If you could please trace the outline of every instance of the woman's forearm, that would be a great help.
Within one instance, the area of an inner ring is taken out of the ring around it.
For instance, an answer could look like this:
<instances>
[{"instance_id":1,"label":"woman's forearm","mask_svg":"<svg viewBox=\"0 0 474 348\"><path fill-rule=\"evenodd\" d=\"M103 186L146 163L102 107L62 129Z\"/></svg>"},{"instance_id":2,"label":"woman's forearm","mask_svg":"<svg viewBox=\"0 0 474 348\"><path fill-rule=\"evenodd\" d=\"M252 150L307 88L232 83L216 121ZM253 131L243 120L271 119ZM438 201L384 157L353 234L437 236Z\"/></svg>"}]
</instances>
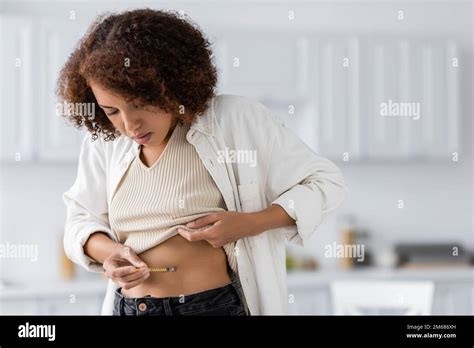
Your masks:
<instances>
[{"instance_id":1,"label":"woman's forearm","mask_svg":"<svg viewBox=\"0 0 474 348\"><path fill-rule=\"evenodd\" d=\"M267 230L272 229L294 225L297 223L292 219L281 206L276 204L272 204L267 208L263 210L252 213L253 217L256 234L258 234Z\"/></svg>"},{"instance_id":2,"label":"woman's forearm","mask_svg":"<svg viewBox=\"0 0 474 348\"><path fill-rule=\"evenodd\" d=\"M124 245L116 242L110 239L105 233L101 232L95 232L89 237L84 246L84 250L85 254L100 263L103 263L104 261L111 253L120 248L124 248Z\"/></svg>"}]
</instances>

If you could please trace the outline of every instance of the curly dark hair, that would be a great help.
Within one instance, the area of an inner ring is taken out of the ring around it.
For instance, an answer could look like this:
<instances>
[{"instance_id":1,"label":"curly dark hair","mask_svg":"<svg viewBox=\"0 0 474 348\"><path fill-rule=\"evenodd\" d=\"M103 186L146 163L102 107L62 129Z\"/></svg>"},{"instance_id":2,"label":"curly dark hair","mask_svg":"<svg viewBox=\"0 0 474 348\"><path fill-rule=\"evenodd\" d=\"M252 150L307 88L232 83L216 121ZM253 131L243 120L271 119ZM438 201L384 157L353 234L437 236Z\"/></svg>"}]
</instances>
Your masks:
<instances>
[{"instance_id":1,"label":"curly dark hair","mask_svg":"<svg viewBox=\"0 0 474 348\"><path fill-rule=\"evenodd\" d=\"M158 107L176 117L181 124L189 124L207 109L209 101L214 97L217 80L217 71L213 63L211 45L196 25L173 11L166 11L147 9L139 9L116 14L108 13L97 18L72 53L62 69L58 80L56 92L61 102L74 103L94 103L95 117L92 118L81 110L70 111L61 115L69 120L75 127L80 128L85 125L95 141L101 131L106 141L113 140L120 135L99 106L89 85L91 80L121 96L138 106Z\"/></svg>"}]
</instances>

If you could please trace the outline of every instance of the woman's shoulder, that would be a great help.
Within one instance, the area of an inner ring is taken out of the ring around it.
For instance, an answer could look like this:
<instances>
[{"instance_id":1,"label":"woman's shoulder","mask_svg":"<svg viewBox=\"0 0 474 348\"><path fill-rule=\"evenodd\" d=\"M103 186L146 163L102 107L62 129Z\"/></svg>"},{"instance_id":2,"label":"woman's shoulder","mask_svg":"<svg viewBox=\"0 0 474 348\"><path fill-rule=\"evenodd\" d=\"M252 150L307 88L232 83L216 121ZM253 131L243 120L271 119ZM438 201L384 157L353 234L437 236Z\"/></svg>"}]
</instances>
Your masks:
<instances>
[{"instance_id":1,"label":"woman's shoulder","mask_svg":"<svg viewBox=\"0 0 474 348\"><path fill-rule=\"evenodd\" d=\"M213 106L214 116L218 123L231 125L235 125L243 123L247 124L250 123L257 128L260 124L264 125L268 118L276 118L276 115L271 110L258 100L251 97L227 94L220 94L213 99Z\"/></svg>"},{"instance_id":2,"label":"woman's shoulder","mask_svg":"<svg viewBox=\"0 0 474 348\"><path fill-rule=\"evenodd\" d=\"M215 113L239 113L251 111L262 111L261 108L265 108L263 104L257 100L251 97L237 95L227 94L220 94L215 97L213 103Z\"/></svg>"},{"instance_id":3,"label":"woman's shoulder","mask_svg":"<svg viewBox=\"0 0 474 348\"><path fill-rule=\"evenodd\" d=\"M130 155L133 151L138 152L138 145L131 139L121 135L116 137L112 140L106 140L102 134L98 134L96 138L89 132L87 132L84 137L83 146L83 150L88 152L95 153L98 158L104 158L107 160L113 158L122 159L125 155Z\"/></svg>"}]
</instances>

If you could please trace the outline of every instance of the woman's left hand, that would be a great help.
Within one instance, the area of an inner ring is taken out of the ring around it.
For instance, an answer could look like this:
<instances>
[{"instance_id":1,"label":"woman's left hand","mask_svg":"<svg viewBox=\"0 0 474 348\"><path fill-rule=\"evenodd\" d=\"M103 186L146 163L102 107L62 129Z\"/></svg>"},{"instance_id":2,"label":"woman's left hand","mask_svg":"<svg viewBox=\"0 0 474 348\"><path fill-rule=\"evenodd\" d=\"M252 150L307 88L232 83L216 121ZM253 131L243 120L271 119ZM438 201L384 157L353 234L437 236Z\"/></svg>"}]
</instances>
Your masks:
<instances>
[{"instance_id":1,"label":"woman's left hand","mask_svg":"<svg viewBox=\"0 0 474 348\"><path fill-rule=\"evenodd\" d=\"M186 224L189 230L182 228L178 228L178 233L189 241L191 242L205 240L211 244L215 248L221 247L226 244L245 237L258 234L256 224L256 220L252 213L245 213L224 211L226 212L222 212L212 213Z\"/></svg>"}]
</instances>

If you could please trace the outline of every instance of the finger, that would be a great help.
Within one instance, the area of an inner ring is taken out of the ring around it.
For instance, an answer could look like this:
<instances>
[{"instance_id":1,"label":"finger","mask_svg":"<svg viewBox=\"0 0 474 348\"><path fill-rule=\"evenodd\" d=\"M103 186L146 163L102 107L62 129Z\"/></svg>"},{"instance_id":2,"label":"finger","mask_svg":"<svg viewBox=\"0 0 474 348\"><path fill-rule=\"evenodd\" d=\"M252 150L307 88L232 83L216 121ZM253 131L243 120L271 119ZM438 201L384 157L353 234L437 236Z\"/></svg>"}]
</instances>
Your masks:
<instances>
[{"instance_id":1,"label":"finger","mask_svg":"<svg viewBox=\"0 0 474 348\"><path fill-rule=\"evenodd\" d=\"M120 277L122 278L116 279L125 283L126 283L139 280L140 279L146 279L150 274L150 272L149 271L141 270L125 276Z\"/></svg>"},{"instance_id":2,"label":"finger","mask_svg":"<svg viewBox=\"0 0 474 348\"><path fill-rule=\"evenodd\" d=\"M132 265L138 268L145 267L147 267L147 265L131 248L127 247L128 248L124 249L123 256L123 258L130 262Z\"/></svg>"},{"instance_id":3,"label":"finger","mask_svg":"<svg viewBox=\"0 0 474 348\"><path fill-rule=\"evenodd\" d=\"M210 238L212 232L211 230L195 231L190 231L180 228L177 229L178 233L186 239L191 242L199 241L202 240L206 240Z\"/></svg>"},{"instance_id":4,"label":"finger","mask_svg":"<svg viewBox=\"0 0 474 348\"><path fill-rule=\"evenodd\" d=\"M219 219L219 215L214 213L213 214L209 214L203 217L197 219L186 224L187 227L194 228L199 228L203 227L207 225L211 225L218 221Z\"/></svg>"},{"instance_id":5,"label":"finger","mask_svg":"<svg viewBox=\"0 0 474 348\"><path fill-rule=\"evenodd\" d=\"M128 289L130 289L142 283L145 279L149 277L150 276L146 276L146 277L138 279L134 281L125 283L122 287L127 290Z\"/></svg>"},{"instance_id":6,"label":"finger","mask_svg":"<svg viewBox=\"0 0 474 348\"><path fill-rule=\"evenodd\" d=\"M131 274L135 274L137 272L137 268L133 266L127 266L123 267L118 267L114 269L111 273L111 276L114 278L120 278ZM143 268L146 269L148 268Z\"/></svg>"}]
</instances>

